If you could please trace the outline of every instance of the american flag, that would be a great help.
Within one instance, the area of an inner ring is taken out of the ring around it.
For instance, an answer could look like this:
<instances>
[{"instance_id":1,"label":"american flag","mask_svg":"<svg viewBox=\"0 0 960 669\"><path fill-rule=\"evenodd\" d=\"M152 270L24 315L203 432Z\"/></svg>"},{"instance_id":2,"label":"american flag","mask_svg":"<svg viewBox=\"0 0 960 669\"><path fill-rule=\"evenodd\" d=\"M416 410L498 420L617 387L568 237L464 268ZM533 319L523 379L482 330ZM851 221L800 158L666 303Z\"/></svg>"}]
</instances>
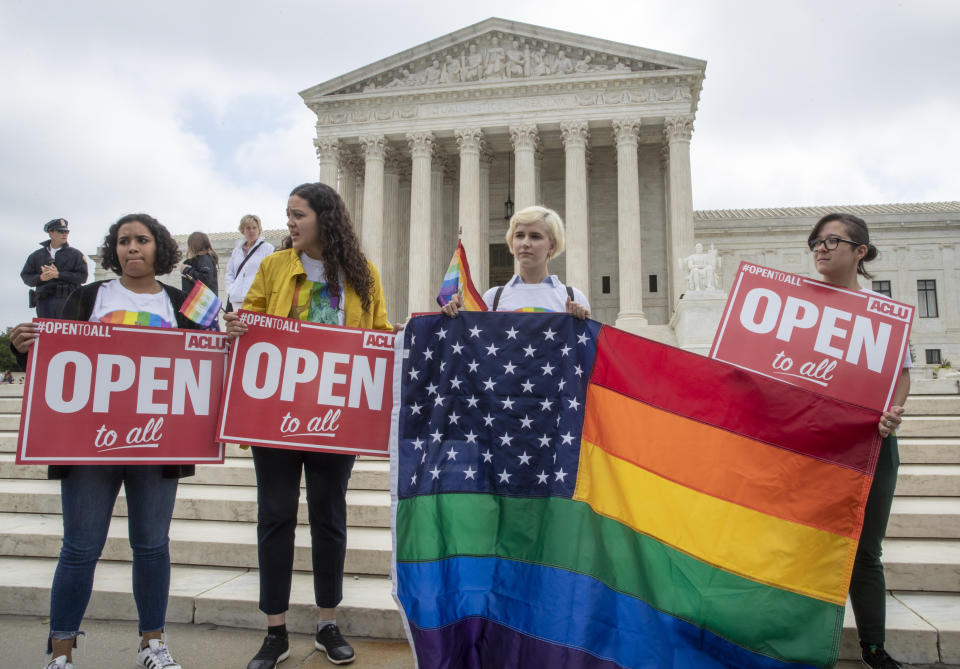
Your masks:
<instances>
[{"instance_id":1,"label":"american flag","mask_svg":"<svg viewBox=\"0 0 960 669\"><path fill-rule=\"evenodd\" d=\"M399 498L448 492L466 492L529 497L550 496L571 497L575 488L586 390L595 355L600 322L578 320L566 314L462 312L455 319L440 315L414 317L405 329L398 431L398 469L397 492Z\"/></svg>"}]
</instances>

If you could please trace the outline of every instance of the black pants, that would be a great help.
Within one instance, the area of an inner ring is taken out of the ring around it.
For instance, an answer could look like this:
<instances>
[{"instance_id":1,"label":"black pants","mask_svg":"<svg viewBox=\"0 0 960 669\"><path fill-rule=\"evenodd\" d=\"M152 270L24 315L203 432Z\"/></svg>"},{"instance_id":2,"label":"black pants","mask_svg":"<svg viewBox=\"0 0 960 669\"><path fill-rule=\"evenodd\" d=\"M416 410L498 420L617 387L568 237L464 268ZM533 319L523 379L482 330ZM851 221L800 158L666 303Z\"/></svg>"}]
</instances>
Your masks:
<instances>
[{"instance_id":1,"label":"black pants","mask_svg":"<svg viewBox=\"0 0 960 669\"><path fill-rule=\"evenodd\" d=\"M899 457L896 435L891 435L883 440L875 473L865 509L863 528L855 559L851 580L850 595L860 639L864 643L881 645L885 641L885 582L883 566L881 560L882 546L896 486Z\"/></svg>"},{"instance_id":2,"label":"black pants","mask_svg":"<svg viewBox=\"0 0 960 669\"><path fill-rule=\"evenodd\" d=\"M309 521L311 533L313 575L316 605L322 608L334 608L342 600L342 585L346 545L346 492L355 456L257 447L252 447L258 491L258 555L260 574L260 610L270 616L288 611L294 556L294 540L299 502L301 472L305 470Z\"/></svg>"},{"instance_id":3,"label":"black pants","mask_svg":"<svg viewBox=\"0 0 960 669\"><path fill-rule=\"evenodd\" d=\"M37 316L40 318L60 318L63 307L68 297L58 297L52 296L38 299L37 306Z\"/></svg>"}]
</instances>

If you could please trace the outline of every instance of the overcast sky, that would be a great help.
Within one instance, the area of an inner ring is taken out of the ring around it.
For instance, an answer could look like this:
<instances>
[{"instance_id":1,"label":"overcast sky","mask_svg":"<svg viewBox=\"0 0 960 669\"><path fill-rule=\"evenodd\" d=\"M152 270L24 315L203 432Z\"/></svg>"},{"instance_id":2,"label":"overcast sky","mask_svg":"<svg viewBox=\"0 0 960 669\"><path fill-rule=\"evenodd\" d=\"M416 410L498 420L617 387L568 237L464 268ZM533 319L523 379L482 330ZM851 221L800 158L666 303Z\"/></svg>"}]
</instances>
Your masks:
<instances>
[{"instance_id":1,"label":"overcast sky","mask_svg":"<svg viewBox=\"0 0 960 669\"><path fill-rule=\"evenodd\" d=\"M0 256L8 281L0 296L0 327L31 317L19 272L26 257L45 236L43 222L61 216L70 220L72 245L93 253L110 223L129 211L149 212L175 232L233 230L244 212L259 213L267 227L282 227L286 196L293 185L318 178L313 145L315 119L297 92L387 56L493 16L704 59L708 64L691 147L694 207L700 209L960 200L960 38L960 2L953 0L589 0L497 0L487 3L330 0L111 2L0 1L0 160L0 221L5 237Z\"/></svg>"}]
</instances>

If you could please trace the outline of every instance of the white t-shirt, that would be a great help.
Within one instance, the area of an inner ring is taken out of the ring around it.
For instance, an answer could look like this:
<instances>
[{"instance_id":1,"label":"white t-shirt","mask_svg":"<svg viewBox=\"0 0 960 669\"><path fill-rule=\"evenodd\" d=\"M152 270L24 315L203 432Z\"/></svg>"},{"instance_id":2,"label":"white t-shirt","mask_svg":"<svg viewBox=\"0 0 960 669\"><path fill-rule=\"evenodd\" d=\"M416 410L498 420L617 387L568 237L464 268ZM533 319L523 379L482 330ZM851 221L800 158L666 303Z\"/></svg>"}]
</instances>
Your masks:
<instances>
[{"instance_id":1,"label":"white t-shirt","mask_svg":"<svg viewBox=\"0 0 960 669\"><path fill-rule=\"evenodd\" d=\"M566 302L568 298L566 287L555 275L550 275L541 282L536 284L526 284L519 275L515 275L504 286L497 309L499 311L566 312ZM484 293L483 299L488 308L492 310L494 301L498 287L493 287ZM589 309L589 304L584 294L576 288L572 288L574 301Z\"/></svg>"},{"instance_id":2,"label":"white t-shirt","mask_svg":"<svg viewBox=\"0 0 960 669\"><path fill-rule=\"evenodd\" d=\"M89 321L128 325L138 325L173 328L177 327L174 308L165 290L152 294L135 293L123 287L118 278L100 285Z\"/></svg>"},{"instance_id":3,"label":"white t-shirt","mask_svg":"<svg viewBox=\"0 0 960 669\"><path fill-rule=\"evenodd\" d=\"M297 315L293 317L312 322L344 325L345 319L343 304L344 281L342 275L339 282L341 295L331 295L327 283L325 266L322 260L315 259L301 252L299 256L308 280L298 285L295 291L293 302L293 309L297 310Z\"/></svg>"}]
</instances>

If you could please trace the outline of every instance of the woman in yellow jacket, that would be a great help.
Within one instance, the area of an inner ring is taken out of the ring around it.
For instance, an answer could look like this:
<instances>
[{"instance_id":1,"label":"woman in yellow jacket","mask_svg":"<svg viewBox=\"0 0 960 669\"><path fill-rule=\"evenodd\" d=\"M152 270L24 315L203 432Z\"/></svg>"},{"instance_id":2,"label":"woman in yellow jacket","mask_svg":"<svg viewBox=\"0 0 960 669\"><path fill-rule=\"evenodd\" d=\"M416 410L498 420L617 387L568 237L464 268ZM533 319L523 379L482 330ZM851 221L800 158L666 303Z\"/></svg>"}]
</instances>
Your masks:
<instances>
[{"instance_id":1,"label":"woman in yellow jacket","mask_svg":"<svg viewBox=\"0 0 960 669\"><path fill-rule=\"evenodd\" d=\"M312 551L315 596L319 612L315 645L336 665L354 661L354 650L342 637L336 623L336 607L341 600L346 538L346 491L355 457L351 455L252 447L258 490L258 554L260 574L260 608L267 616L268 633L258 654L248 663L248 669L272 669L290 654L284 617L289 606L301 472L305 470ZM343 201L333 189L321 182L297 186L288 198L287 215L292 247L264 258L243 304L243 309L319 323L373 329L391 330L377 268L364 257ZM247 327L233 314L226 314L227 334L231 339L243 334Z\"/></svg>"}]
</instances>

